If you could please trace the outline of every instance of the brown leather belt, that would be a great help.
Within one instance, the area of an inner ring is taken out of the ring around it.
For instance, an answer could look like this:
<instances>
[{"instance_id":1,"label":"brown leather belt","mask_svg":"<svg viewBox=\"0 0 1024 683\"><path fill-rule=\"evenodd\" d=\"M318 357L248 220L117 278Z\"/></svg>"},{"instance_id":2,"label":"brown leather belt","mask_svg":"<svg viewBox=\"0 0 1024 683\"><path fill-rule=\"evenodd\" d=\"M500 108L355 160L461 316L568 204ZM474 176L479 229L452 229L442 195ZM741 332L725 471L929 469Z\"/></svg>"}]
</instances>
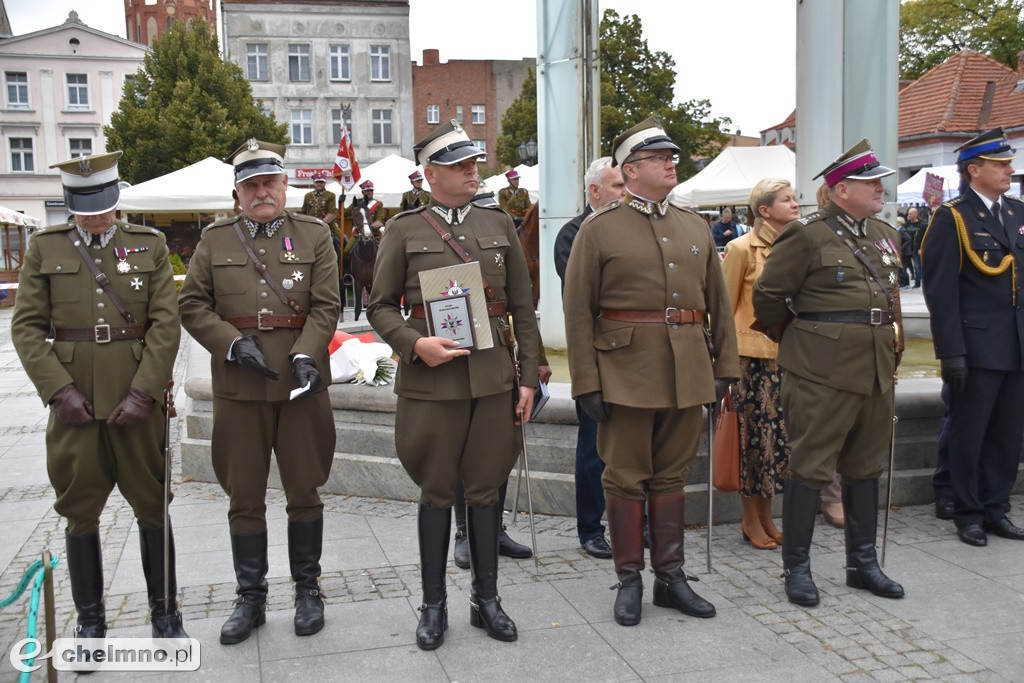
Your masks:
<instances>
[{"instance_id":1,"label":"brown leather belt","mask_svg":"<svg viewBox=\"0 0 1024 683\"><path fill-rule=\"evenodd\" d=\"M703 324L705 319L705 311L671 308L666 308L659 311L637 311L614 309L602 309L600 317L613 321L624 322L678 324Z\"/></svg>"},{"instance_id":2,"label":"brown leather belt","mask_svg":"<svg viewBox=\"0 0 1024 683\"><path fill-rule=\"evenodd\" d=\"M817 312L800 312L797 319L821 322L857 323L875 325L892 324L896 319L894 312L877 308L868 310Z\"/></svg>"},{"instance_id":3,"label":"brown leather belt","mask_svg":"<svg viewBox=\"0 0 1024 683\"><path fill-rule=\"evenodd\" d=\"M248 329L269 330L277 328L287 328L300 329L304 327L307 317L306 315L279 315L267 313L259 313L255 316L235 317L224 319L238 329Z\"/></svg>"},{"instance_id":4,"label":"brown leather belt","mask_svg":"<svg viewBox=\"0 0 1024 683\"><path fill-rule=\"evenodd\" d=\"M145 336L148 325L136 325L116 327L105 324L100 324L90 328L55 328L55 341L89 341L102 344L115 341L135 339L142 340Z\"/></svg>"},{"instance_id":5,"label":"brown leather belt","mask_svg":"<svg viewBox=\"0 0 1024 683\"><path fill-rule=\"evenodd\" d=\"M501 317L507 315L506 300L487 301L487 312L489 317ZM411 304L410 317L412 318L425 319L425 310L423 304Z\"/></svg>"}]
</instances>

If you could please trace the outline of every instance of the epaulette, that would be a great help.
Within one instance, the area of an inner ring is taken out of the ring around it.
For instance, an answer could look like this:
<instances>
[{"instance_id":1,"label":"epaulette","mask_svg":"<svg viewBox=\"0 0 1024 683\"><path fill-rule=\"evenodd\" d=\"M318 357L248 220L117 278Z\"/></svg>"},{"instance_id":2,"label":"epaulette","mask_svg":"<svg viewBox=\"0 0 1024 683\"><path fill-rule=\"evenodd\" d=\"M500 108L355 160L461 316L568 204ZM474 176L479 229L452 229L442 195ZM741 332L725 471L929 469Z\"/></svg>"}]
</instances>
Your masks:
<instances>
[{"instance_id":1,"label":"epaulette","mask_svg":"<svg viewBox=\"0 0 1024 683\"><path fill-rule=\"evenodd\" d=\"M226 225L233 223L241 217L241 214L233 214L216 220L211 223L204 228L204 231L209 228L218 227Z\"/></svg>"},{"instance_id":2,"label":"epaulette","mask_svg":"<svg viewBox=\"0 0 1024 683\"><path fill-rule=\"evenodd\" d=\"M703 219L698 213L689 207L683 205L678 203L672 199L670 194L669 201L669 205L672 207L685 213L688 213Z\"/></svg>"},{"instance_id":3,"label":"epaulette","mask_svg":"<svg viewBox=\"0 0 1024 683\"><path fill-rule=\"evenodd\" d=\"M1004 200L1007 200L1013 203L1015 203L1024 207L1024 201L1015 197L1005 195L1001 198Z\"/></svg>"},{"instance_id":4,"label":"epaulette","mask_svg":"<svg viewBox=\"0 0 1024 683\"><path fill-rule=\"evenodd\" d=\"M428 208L429 204L425 204L399 213L392 217L391 220L393 220L403 216L409 215L421 212Z\"/></svg>"},{"instance_id":5,"label":"epaulette","mask_svg":"<svg viewBox=\"0 0 1024 683\"><path fill-rule=\"evenodd\" d=\"M943 205L949 208L951 208L960 203L965 201L965 196L961 195L947 202L944 202Z\"/></svg>"},{"instance_id":6,"label":"epaulette","mask_svg":"<svg viewBox=\"0 0 1024 683\"><path fill-rule=\"evenodd\" d=\"M124 231L137 234L142 234L161 235L162 233L157 229L145 226L119 221L118 226Z\"/></svg>"},{"instance_id":7,"label":"epaulette","mask_svg":"<svg viewBox=\"0 0 1024 683\"><path fill-rule=\"evenodd\" d=\"M584 220L581 224L581 226L587 224L596 217L617 207L621 204L621 200L616 199L601 207L592 211Z\"/></svg>"},{"instance_id":8,"label":"epaulette","mask_svg":"<svg viewBox=\"0 0 1024 683\"><path fill-rule=\"evenodd\" d=\"M500 211L504 212L506 211L497 205L483 205L473 204L474 208L475 208Z\"/></svg>"},{"instance_id":9,"label":"epaulette","mask_svg":"<svg viewBox=\"0 0 1024 683\"><path fill-rule=\"evenodd\" d=\"M325 225L321 219L301 213L289 211L284 212L294 220L301 222L307 222L323 224Z\"/></svg>"},{"instance_id":10,"label":"epaulette","mask_svg":"<svg viewBox=\"0 0 1024 683\"><path fill-rule=\"evenodd\" d=\"M805 216L795 220L803 225L807 225L812 222L822 219L828 215L824 212L819 210Z\"/></svg>"},{"instance_id":11,"label":"epaulette","mask_svg":"<svg viewBox=\"0 0 1024 683\"><path fill-rule=\"evenodd\" d=\"M72 229L73 226L67 222L60 223L51 225L40 228L35 231L36 235L48 233L52 233L65 232Z\"/></svg>"}]
</instances>

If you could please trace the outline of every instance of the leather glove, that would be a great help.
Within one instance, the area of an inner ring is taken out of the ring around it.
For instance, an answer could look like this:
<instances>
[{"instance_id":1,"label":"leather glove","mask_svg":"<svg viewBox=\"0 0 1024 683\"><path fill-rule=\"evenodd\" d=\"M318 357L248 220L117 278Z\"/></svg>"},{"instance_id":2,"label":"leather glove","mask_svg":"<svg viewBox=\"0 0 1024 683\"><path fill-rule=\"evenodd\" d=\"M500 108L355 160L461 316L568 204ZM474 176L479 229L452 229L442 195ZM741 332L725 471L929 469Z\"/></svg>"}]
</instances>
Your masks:
<instances>
[{"instance_id":1,"label":"leather glove","mask_svg":"<svg viewBox=\"0 0 1024 683\"><path fill-rule=\"evenodd\" d=\"M241 338L234 343L232 350L235 360L241 367L273 380L279 380L279 374L267 366L264 356L260 350L258 340L255 335L248 335Z\"/></svg>"},{"instance_id":2,"label":"leather glove","mask_svg":"<svg viewBox=\"0 0 1024 683\"><path fill-rule=\"evenodd\" d=\"M73 426L82 426L94 420L93 408L90 402L77 389L71 382L58 390L51 399L50 403L53 407L59 419L66 424Z\"/></svg>"},{"instance_id":3,"label":"leather glove","mask_svg":"<svg viewBox=\"0 0 1024 683\"><path fill-rule=\"evenodd\" d=\"M968 375L966 356L955 356L940 359L941 373L942 380L948 384L951 391L960 392L965 389Z\"/></svg>"},{"instance_id":4,"label":"leather glove","mask_svg":"<svg viewBox=\"0 0 1024 683\"><path fill-rule=\"evenodd\" d=\"M315 392L321 385L321 377L312 358L303 356L294 358L292 362L292 372L298 383L299 387L304 387L307 383L310 385L309 392Z\"/></svg>"},{"instance_id":5,"label":"leather glove","mask_svg":"<svg viewBox=\"0 0 1024 683\"><path fill-rule=\"evenodd\" d=\"M148 417L155 401L144 391L135 387L129 387L127 394L115 408L107 419L107 424L126 427L140 423Z\"/></svg>"},{"instance_id":6,"label":"leather glove","mask_svg":"<svg viewBox=\"0 0 1024 683\"><path fill-rule=\"evenodd\" d=\"M715 394L715 402L712 408L712 418L716 419L721 409L723 400L731 383L728 379L717 378L714 380Z\"/></svg>"},{"instance_id":7,"label":"leather glove","mask_svg":"<svg viewBox=\"0 0 1024 683\"><path fill-rule=\"evenodd\" d=\"M603 401L603 395L601 391L581 395L578 399L585 413L594 420L599 423L606 423L609 417L609 405Z\"/></svg>"}]
</instances>

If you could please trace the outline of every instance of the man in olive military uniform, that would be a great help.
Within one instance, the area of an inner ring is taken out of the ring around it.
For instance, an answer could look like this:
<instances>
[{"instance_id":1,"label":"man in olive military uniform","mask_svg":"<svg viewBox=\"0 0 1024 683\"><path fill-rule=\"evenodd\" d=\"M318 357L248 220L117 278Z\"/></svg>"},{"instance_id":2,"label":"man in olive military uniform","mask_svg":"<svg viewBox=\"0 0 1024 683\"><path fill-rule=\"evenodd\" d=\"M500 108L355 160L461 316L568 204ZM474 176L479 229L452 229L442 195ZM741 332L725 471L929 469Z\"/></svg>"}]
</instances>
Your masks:
<instances>
[{"instance_id":1,"label":"man in olive military uniform","mask_svg":"<svg viewBox=\"0 0 1024 683\"><path fill-rule=\"evenodd\" d=\"M524 423L529 417L538 376L538 334L526 261L510 218L501 210L473 205L472 200L479 186L476 157L482 154L455 120L439 127L413 147L433 194L429 205L398 215L389 222L380 245L368 311L369 320L379 335L396 351L400 359L395 391L398 396L395 431L397 457L421 490L418 530L424 598L416 641L423 650L441 646L447 622L445 575L456 482L464 483L472 580L470 624L485 629L490 637L508 642L517 638L516 626L504 612L497 594L498 540L502 513L498 494L517 457L516 416ZM494 347L486 349L458 349L456 341L428 334L423 302L442 293L420 291L420 271L464 263L455 246L477 263L489 287L487 314ZM520 347L521 389L514 393L514 368L503 336L511 313ZM402 297L413 306L408 320L401 313Z\"/></svg>"},{"instance_id":2,"label":"man in olive military uniform","mask_svg":"<svg viewBox=\"0 0 1024 683\"><path fill-rule=\"evenodd\" d=\"M349 209L349 213L354 234L356 229L362 225L362 219L357 219L356 214L361 211L369 224L375 236L379 236L380 230L383 226L386 219L386 211L382 202L373 198L374 186L373 181L367 180L359 185L363 196L355 199Z\"/></svg>"},{"instance_id":3,"label":"man in olive military uniform","mask_svg":"<svg viewBox=\"0 0 1024 683\"><path fill-rule=\"evenodd\" d=\"M936 357L940 360L942 377L949 389L949 465L954 507L953 514L960 540L970 545L986 546L988 532L1007 539L1024 540L1024 530L1014 525L1003 511L1017 476L1022 440L1021 408L1024 404L1024 304L1020 268L1024 254L1024 203L1003 194L1010 189L1013 153L1000 127L983 133L958 148L958 165L962 178L961 196L937 209L922 241L922 263L926 280L925 299L929 309Z\"/></svg>"},{"instance_id":4,"label":"man in olive military uniform","mask_svg":"<svg viewBox=\"0 0 1024 683\"><path fill-rule=\"evenodd\" d=\"M403 193L400 209L404 212L429 204L431 196L429 192L422 189L423 183L423 177L418 169L408 176L413 188Z\"/></svg>"},{"instance_id":5,"label":"man in olive military uniform","mask_svg":"<svg viewBox=\"0 0 1024 683\"><path fill-rule=\"evenodd\" d=\"M511 215L517 228L522 225L525 215L532 205L528 191L519 187L521 175L514 168L505 174L509 184L507 188L502 188L497 195L500 207Z\"/></svg>"},{"instance_id":6,"label":"man in olive military uniform","mask_svg":"<svg viewBox=\"0 0 1024 683\"><path fill-rule=\"evenodd\" d=\"M217 479L230 498L228 516L238 595L234 612L221 629L221 643L234 644L244 640L264 622L268 587L267 535L265 498L271 453L275 452L287 502L289 563L296 590L294 627L297 635L311 635L324 628L324 609L319 583L323 528L323 505L316 488L327 481L337 440L327 388L331 378L327 347L336 328L340 305L337 264L328 227L316 218L285 211L287 180L283 165L284 146L250 139L231 155L242 214L215 222L203 231L179 297L182 324L195 339L210 351L214 400L212 459Z\"/></svg>"},{"instance_id":7,"label":"man in olive military uniform","mask_svg":"<svg viewBox=\"0 0 1024 683\"><path fill-rule=\"evenodd\" d=\"M313 179L314 183L314 190L306 193L300 213L320 219L329 226L335 245L336 252L340 253L341 231L338 220L339 211L337 198L333 192L326 190L326 177L318 171ZM344 194L341 201L344 203Z\"/></svg>"},{"instance_id":8,"label":"man in olive military uniform","mask_svg":"<svg viewBox=\"0 0 1024 683\"><path fill-rule=\"evenodd\" d=\"M115 483L132 508L137 520L154 637L187 637L177 608L173 536L164 506L165 466L165 417L161 409L178 348L180 333L173 278L163 233L114 219L120 194L117 161L123 152L81 157L51 166L59 169L66 203L72 214L67 223L42 228L30 240L21 272L11 331L16 350L39 395L51 409L46 436L48 473L58 498L53 508L66 519L67 564L78 618L77 637L102 638L106 633L99 517ZM164 594L164 526L169 534L169 596ZM45 341L53 325L54 343Z\"/></svg>"},{"instance_id":9,"label":"man in olive military uniform","mask_svg":"<svg viewBox=\"0 0 1024 683\"><path fill-rule=\"evenodd\" d=\"M666 198L675 185L679 149L653 116L615 137L612 150L613 165L620 168L628 191L621 201L613 201L589 215L574 240L565 273L563 304L573 396L598 425L597 450L606 466L602 476L614 563L619 582L613 613L616 622L627 627L640 623L644 558L642 515L646 497L650 527L651 563L655 573L653 604L704 619L715 616L715 607L693 592L683 571L684 487L702 434L702 406L721 401L729 382L739 377L737 343L730 302L715 245L705 222L695 213L672 206Z\"/></svg>"},{"instance_id":10,"label":"man in olive military uniform","mask_svg":"<svg viewBox=\"0 0 1024 683\"><path fill-rule=\"evenodd\" d=\"M837 469L842 476L842 499L845 512L846 584L887 598L903 598L904 590L881 571L875 555L879 477L890 448L893 420L894 377L901 346L897 326L900 321L898 274L900 263L897 231L873 216L882 209L883 178L895 172L881 165L864 139L821 171L829 188L829 202L820 210L790 224L776 241L752 293L756 321L777 338L777 331L792 315L796 316L781 335L778 362L784 370L781 398L791 446L791 472L784 485L783 548L786 593L790 602L807 606L817 605L819 596L811 575L809 553L821 489L830 484Z\"/></svg>"}]
</instances>

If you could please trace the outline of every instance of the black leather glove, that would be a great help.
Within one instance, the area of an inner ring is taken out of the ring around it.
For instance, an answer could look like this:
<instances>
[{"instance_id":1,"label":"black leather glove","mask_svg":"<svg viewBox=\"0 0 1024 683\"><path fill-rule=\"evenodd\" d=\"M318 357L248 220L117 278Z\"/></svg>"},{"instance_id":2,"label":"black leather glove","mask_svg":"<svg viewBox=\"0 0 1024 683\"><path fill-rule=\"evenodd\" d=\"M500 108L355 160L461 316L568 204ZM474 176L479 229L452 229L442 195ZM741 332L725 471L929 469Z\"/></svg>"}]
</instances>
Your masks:
<instances>
[{"instance_id":1,"label":"black leather glove","mask_svg":"<svg viewBox=\"0 0 1024 683\"><path fill-rule=\"evenodd\" d=\"M581 395L578 399L585 413L594 420L599 423L606 423L609 417L609 405L603 401L603 393L599 391Z\"/></svg>"},{"instance_id":2,"label":"black leather glove","mask_svg":"<svg viewBox=\"0 0 1024 683\"><path fill-rule=\"evenodd\" d=\"M241 338L234 343L232 350L235 360L241 367L273 380L279 380L279 374L268 367L259 345L258 338L254 335L248 335Z\"/></svg>"},{"instance_id":3,"label":"black leather glove","mask_svg":"<svg viewBox=\"0 0 1024 683\"><path fill-rule=\"evenodd\" d=\"M321 377L312 358L303 356L294 358L292 362L292 372L298 383L299 387L304 387L307 383L310 385L309 392L315 392L321 385Z\"/></svg>"},{"instance_id":4,"label":"black leather glove","mask_svg":"<svg viewBox=\"0 0 1024 683\"><path fill-rule=\"evenodd\" d=\"M940 359L941 371L941 379L948 384L951 391L960 392L965 389L968 375L968 369L965 355Z\"/></svg>"},{"instance_id":5,"label":"black leather glove","mask_svg":"<svg viewBox=\"0 0 1024 683\"><path fill-rule=\"evenodd\" d=\"M66 385L57 391L51 399L50 403L53 407L59 419L66 424L73 426L82 426L91 422L94 418L93 407L81 392L72 383Z\"/></svg>"},{"instance_id":6,"label":"black leather glove","mask_svg":"<svg viewBox=\"0 0 1024 683\"><path fill-rule=\"evenodd\" d=\"M135 387L129 387L127 394L115 408L107 419L107 425L130 426L143 422L149 416L154 400L144 391Z\"/></svg>"},{"instance_id":7,"label":"black leather glove","mask_svg":"<svg viewBox=\"0 0 1024 683\"><path fill-rule=\"evenodd\" d=\"M719 412L720 412L723 400L731 383L730 380L719 378L714 380L715 394L715 402L712 408L712 418L716 420Z\"/></svg>"}]
</instances>

